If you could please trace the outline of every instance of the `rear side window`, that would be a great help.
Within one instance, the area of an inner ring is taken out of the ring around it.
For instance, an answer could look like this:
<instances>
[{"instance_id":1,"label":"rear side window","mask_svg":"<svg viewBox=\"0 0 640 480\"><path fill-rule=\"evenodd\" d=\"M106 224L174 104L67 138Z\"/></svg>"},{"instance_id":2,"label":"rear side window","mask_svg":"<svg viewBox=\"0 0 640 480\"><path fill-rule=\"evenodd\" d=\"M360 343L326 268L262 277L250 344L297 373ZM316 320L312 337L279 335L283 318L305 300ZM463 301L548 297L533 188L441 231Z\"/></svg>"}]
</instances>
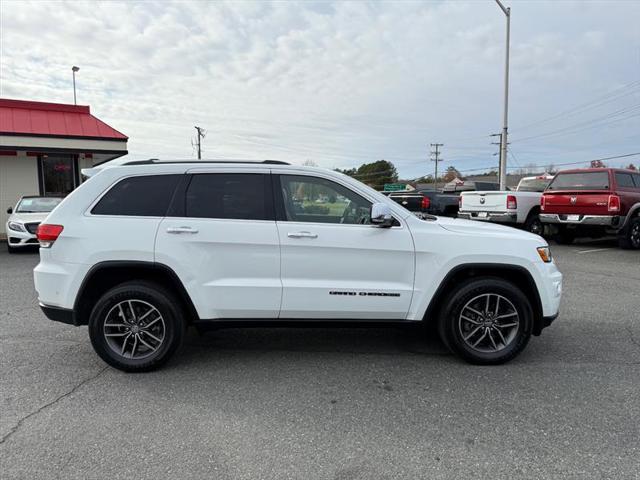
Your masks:
<instances>
[{"instance_id":1,"label":"rear side window","mask_svg":"<svg viewBox=\"0 0 640 480\"><path fill-rule=\"evenodd\" d=\"M609 176L608 171L598 171L598 172L560 173L555 176L547 190L609 190Z\"/></svg>"},{"instance_id":2,"label":"rear side window","mask_svg":"<svg viewBox=\"0 0 640 480\"><path fill-rule=\"evenodd\" d=\"M633 188L635 187L632 175L627 173L617 172L615 174L617 186L621 188Z\"/></svg>"},{"instance_id":3,"label":"rear side window","mask_svg":"<svg viewBox=\"0 0 640 480\"><path fill-rule=\"evenodd\" d=\"M186 217L225 219L266 220L274 220L272 195L270 185L270 175L256 174L219 173L214 174L194 174L186 193L185 211Z\"/></svg>"},{"instance_id":4,"label":"rear side window","mask_svg":"<svg viewBox=\"0 0 640 480\"><path fill-rule=\"evenodd\" d=\"M136 176L123 179L110 189L93 208L91 213L95 215L149 216L156 217L165 216L174 192L181 175L151 175L147 176Z\"/></svg>"},{"instance_id":5,"label":"rear side window","mask_svg":"<svg viewBox=\"0 0 640 480\"><path fill-rule=\"evenodd\" d=\"M640 174L633 174L633 178L635 183L635 187L638 188L640 188Z\"/></svg>"}]
</instances>

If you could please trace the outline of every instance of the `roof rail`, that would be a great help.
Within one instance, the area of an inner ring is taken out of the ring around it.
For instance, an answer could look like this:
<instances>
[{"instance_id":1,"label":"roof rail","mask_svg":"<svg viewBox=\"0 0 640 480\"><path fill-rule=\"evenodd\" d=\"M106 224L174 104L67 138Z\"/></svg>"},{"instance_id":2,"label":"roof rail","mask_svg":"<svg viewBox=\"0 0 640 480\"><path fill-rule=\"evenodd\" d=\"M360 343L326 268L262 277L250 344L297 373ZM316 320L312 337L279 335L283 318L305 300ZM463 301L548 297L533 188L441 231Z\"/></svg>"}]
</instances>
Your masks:
<instances>
[{"instance_id":1,"label":"roof rail","mask_svg":"<svg viewBox=\"0 0 640 480\"><path fill-rule=\"evenodd\" d=\"M287 162L276 160L248 161L242 160L186 160L178 161L174 160L162 161L156 158L151 159L132 161L120 164L125 166L140 165L165 164L196 163L201 164L263 164L286 165L291 165Z\"/></svg>"}]
</instances>

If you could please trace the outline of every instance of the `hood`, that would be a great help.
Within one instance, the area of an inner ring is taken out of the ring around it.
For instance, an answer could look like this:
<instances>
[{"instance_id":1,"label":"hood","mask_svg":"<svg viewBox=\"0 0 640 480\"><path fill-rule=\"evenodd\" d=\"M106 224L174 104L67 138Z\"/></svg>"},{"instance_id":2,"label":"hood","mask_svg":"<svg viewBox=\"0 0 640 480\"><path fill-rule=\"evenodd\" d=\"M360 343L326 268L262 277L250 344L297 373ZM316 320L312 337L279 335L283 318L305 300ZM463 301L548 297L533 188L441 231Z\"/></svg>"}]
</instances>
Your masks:
<instances>
[{"instance_id":1,"label":"hood","mask_svg":"<svg viewBox=\"0 0 640 480\"><path fill-rule=\"evenodd\" d=\"M451 232L473 235L494 235L509 236L513 238L518 238L530 240L537 240L543 242L542 244L548 243L539 236L528 232L511 227L485 222L444 217L438 217L438 224L443 228Z\"/></svg>"},{"instance_id":2,"label":"hood","mask_svg":"<svg viewBox=\"0 0 640 480\"><path fill-rule=\"evenodd\" d=\"M22 223L42 222L48 216L50 212L26 213L15 213L10 215L8 221L12 221Z\"/></svg>"}]
</instances>

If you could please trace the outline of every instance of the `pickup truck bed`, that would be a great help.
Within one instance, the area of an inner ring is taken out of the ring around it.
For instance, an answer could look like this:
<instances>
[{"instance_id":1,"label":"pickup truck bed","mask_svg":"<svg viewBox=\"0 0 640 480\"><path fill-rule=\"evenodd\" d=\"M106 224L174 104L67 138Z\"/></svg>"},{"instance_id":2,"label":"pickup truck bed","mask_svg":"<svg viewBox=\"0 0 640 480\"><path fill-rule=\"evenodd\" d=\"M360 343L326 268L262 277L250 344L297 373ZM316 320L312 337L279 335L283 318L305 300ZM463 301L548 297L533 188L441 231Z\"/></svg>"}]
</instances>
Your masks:
<instances>
[{"instance_id":1,"label":"pickup truck bed","mask_svg":"<svg viewBox=\"0 0 640 480\"><path fill-rule=\"evenodd\" d=\"M474 220L494 222L521 227L535 234L542 235L544 228L539 217L542 192L552 177L544 176L540 177L527 177L522 179L515 191L498 191L462 192L458 217Z\"/></svg>"}]
</instances>

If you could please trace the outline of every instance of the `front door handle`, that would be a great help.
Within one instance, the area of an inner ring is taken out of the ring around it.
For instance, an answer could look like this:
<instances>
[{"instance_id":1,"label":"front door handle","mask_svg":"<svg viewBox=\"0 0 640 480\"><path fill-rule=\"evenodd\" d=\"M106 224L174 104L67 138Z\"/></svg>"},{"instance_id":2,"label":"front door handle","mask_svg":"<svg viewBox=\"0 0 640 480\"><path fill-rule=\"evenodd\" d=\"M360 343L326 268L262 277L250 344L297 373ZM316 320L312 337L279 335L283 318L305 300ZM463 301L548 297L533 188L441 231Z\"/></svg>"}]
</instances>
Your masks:
<instances>
[{"instance_id":1,"label":"front door handle","mask_svg":"<svg viewBox=\"0 0 640 480\"><path fill-rule=\"evenodd\" d=\"M318 236L319 235L306 231L302 231L300 232L294 232L288 233L288 237L293 238L317 238Z\"/></svg>"},{"instance_id":2,"label":"front door handle","mask_svg":"<svg viewBox=\"0 0 640 480\"><path fill-rule=\"evenodd\" d=\"M167 229L167 233L176 234L188 233L189 234L194 234L198 233L198 230L191 227L186 226L183 226L179 227L168 227Z\"/></svg>"}]
</instances>

